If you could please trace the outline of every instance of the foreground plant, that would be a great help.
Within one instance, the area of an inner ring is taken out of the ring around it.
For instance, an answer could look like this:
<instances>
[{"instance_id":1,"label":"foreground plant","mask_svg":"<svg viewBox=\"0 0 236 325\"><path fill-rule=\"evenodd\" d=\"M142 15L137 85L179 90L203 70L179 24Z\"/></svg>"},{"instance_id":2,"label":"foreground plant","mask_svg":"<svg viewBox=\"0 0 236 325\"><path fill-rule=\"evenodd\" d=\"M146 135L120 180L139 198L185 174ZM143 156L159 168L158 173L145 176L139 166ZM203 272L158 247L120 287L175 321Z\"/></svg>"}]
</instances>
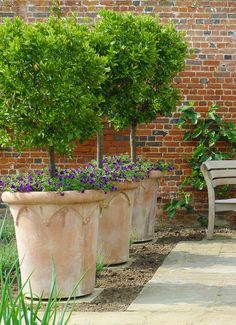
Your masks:
<instances>
[{"instance_id":1,"label":"foreground plant","mask_svg":"<svg viewBox=\"0 0 236 325\"><path fill-rule=\"evenodd\" d=\"M16 273L15 272L15 268L13 269L12 270L12 265L16 266L17 262L17 252L15 234L14 229L14 225L11 219L8 217L9 213L8 209L6 209L6 211L5 215L3 219L0 218L0 265L2 265L2 274L6 274L11 270L12 274Z\"/></svg>"},{"instance_id":2,"label":"foreground plant","mask_svg":"<svg viewBox=\"0 0 236 325\"><path fill-rule=\"evenodd\" d=\"M0 297L0 324L9 325L16 325L20 324L29 325L45 325L52 324L63 325L67 324L72 314L73 308L68 309L70 302L72 302L72 307L74 302L68 299L63 309L61 308L60 301L57 297L55 289L55 276L52 282L52 287L50 296L47 302L43 301L41 297L37 300L33 296L32 291L30 297L26 299L23 291L25 284L21 285L19 270L17 264L13 264L11 269L16 268L15 276L12 277L12 270L5 274L3 274L1 266L0 267L0 286L1 290ZM16 290L16 285L17 287L17 293Z\"/></svg>"}]
</instances>

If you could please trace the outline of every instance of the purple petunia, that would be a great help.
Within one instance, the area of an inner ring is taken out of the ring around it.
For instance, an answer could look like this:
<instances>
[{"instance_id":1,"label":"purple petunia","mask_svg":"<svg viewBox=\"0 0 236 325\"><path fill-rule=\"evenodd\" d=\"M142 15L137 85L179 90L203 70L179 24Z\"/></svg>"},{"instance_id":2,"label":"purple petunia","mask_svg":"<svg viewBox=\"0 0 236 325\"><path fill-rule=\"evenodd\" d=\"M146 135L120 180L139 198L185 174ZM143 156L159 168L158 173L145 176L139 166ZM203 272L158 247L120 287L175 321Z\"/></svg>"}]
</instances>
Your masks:
<instances>
[{"instance_id":1,"label":"purple petunia","mask_svg":"<svg viewBox=\"0 0 236 325\"><path fill-rule=\"evenodd\" d=\"M120 156L116 156L104 157L103 162L103 169L97 168L96 162L91 162L84 167L79 167L75 169L58 169L53 177L50 176L50 171L46 170L33 172L22 175L15 175L2 177L0 180L0 186L1 190L6 190L14 192L51 191L57 191L61 193L68 190L76 190L82 192L89 189L102 190L105 192L114 191L117 189L116 184L126 181L135 181L137 182L147 177L151 170L165 170L170 171L174 168L170 164L166 164L160 161L152 163L139 157L134 164L127 155L122 155Z\"/></svg>"}]
</instances>

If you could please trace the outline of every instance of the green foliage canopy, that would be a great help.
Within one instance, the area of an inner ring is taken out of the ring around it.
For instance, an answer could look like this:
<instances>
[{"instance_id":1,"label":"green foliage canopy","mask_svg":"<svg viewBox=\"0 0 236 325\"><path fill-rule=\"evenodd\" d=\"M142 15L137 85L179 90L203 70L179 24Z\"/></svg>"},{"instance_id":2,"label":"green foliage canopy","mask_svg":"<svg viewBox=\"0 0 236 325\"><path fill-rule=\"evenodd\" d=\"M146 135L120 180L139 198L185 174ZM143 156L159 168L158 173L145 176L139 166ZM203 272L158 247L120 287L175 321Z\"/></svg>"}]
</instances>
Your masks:
<instances>
[{"instance_id":1,"label":"green foliage canopy","mask_svg":"<svg viewBox=\"0 0 236 325\"><path fill-rule=\"evenodd\" d=\"M35 147L53 148L58 153L69 153L74 142L78 137L81 142L94 134L100 127L100 122L98 117L94 112L101 99L97 94L101 84L105 79L105 59L100 57L88 44L88 30L86 26L79 26L73 18L65 19L57 19L52 17L46 22L40 22L33 24L27 24L18 18L11 21L7 20L0 27L0 121L1 129L0 136L2 145L10 145L20 149Z\"/></svg>"},{"instance_id":2,"label":"green foliage canopy","mask_svg":"<svg viewBox=\"0 0 236 325\"><path fill-rule=\"evenodd\" d=\"M126 127L132 124L147 123L151 121L156 117L157 113L164 115L169 114L172 109L176 107L176 104L179 99L178 92L172 85L173 77L184 68L184 60L188 52L187 44L182 33L176 31L173 25L164 25L160 24L157 18L146 15L136 16L129 14L123 14L106 11L101 13L101 18L94 27L92 35L91 44L100 54L108 56L108 62L110 69L109 77L103 84L104 101L101 106L102 112L107 115L117 128L121 128Z\"/></svg>"}]
</instances>

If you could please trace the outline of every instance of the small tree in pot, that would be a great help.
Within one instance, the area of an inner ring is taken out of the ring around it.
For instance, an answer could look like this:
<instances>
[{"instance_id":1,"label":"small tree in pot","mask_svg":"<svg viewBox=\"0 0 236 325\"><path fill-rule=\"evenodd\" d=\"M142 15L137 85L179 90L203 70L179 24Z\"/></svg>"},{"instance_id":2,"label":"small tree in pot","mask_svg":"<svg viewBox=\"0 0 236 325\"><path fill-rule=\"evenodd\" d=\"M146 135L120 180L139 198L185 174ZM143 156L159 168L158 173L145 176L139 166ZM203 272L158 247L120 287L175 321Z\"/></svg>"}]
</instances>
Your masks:
<instances>
[{"instance_id":1,"label":"small tree in pot","mask_svg":"<svg viewBox=\"0 0 236 325\"><path fill-rule=\"evenodd\" d=\"M100 121L94 111L100 102L100 98L95 95L105 78L105 60L95 53L87 42L88 32L87 27L78 25L74 19L59 19L51 18L45 23L37 23L30 26L19 19L11 21L6 21L0 28L0 123L2 127L1 136L2 143L13 146L18 149L41 147L46 148L49 155L51 179L55 179L55 152L66 154L70 153L77 139L83 141L98 131L100 127ZM22 281L24 282L31 273L31 285L33 293L47 298L50 294L51 280L51 265L53 257L57 279L57 289L61 297L69 296L73 288L87 270L88 273L74 293L76 296L91 293L95 282L95 262L96 252L97 220L100 210L98 202L104 199L104 193L86 190L84 194L74 191L65 192L63 196L55 192L39 192L30 193L3 193L3 200L9 204L15 221L16 234L21 267ZM23 188L23 192L28 191L27 183ZM52 182L49 178L48 187ZM71 176L67 176L68 183ZM25 287L26 292L30 289Z\"/></svg>"},{"instance_id":2,"label":"small tree in pot","mask_svg":"<svg viewBox=\"0 0 236 325\"><path fill-rule=\"evenodd\" d=\"M173 87L173 79L184 67L184 61L188 53L187 43L184 39L184 35L176 30L172 24L162 25L156 17L146 16L135 16L131 14L121 14L113 12L101 12L102 19L95 25L91 43L100 54L107 56L110 69L109 77L105 81L102 86L104 97L101 107L104 112L117 129L130 127L130 154L132 162L136 162L136 131L138 124L151 122L158 115L169 115L175 108L180 98L178 90ZM150 184L143 184L139 188L140 196L136 196L136 202L134 206L133 223L135 239L139 241L152 239L154 228L154 220L156 212L156 199L157 193L155 181L150 179L143 181ZM153 178L159 178L161 173L152 173Z\"/></svg>"}]
</instances>

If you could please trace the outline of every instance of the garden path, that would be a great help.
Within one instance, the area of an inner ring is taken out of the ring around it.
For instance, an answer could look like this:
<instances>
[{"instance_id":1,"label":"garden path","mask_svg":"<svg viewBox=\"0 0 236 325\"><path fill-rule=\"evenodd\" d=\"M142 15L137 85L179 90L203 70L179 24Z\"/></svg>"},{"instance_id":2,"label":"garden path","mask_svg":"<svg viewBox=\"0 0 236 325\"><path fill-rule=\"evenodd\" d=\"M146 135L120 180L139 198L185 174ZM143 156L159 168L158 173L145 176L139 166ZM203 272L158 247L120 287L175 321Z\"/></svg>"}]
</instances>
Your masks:
<instances>
[{"instance_id":1,"label":"garden path","mask_svg":"<svg viewBox=\"0 0 236 325\"><path fill-rule=\"evenodd\" d=\"M74 313L69 324L84 325L229 325L236 324L235 316L236 312L236 238L231 234L215 235L214 240L210 241L205 240L194 242L182 242L177 245L168 256L152 278L145 286L138 296L129 307L126 312L84 313L80 312Z\"/></svg>"}]
</instances>

